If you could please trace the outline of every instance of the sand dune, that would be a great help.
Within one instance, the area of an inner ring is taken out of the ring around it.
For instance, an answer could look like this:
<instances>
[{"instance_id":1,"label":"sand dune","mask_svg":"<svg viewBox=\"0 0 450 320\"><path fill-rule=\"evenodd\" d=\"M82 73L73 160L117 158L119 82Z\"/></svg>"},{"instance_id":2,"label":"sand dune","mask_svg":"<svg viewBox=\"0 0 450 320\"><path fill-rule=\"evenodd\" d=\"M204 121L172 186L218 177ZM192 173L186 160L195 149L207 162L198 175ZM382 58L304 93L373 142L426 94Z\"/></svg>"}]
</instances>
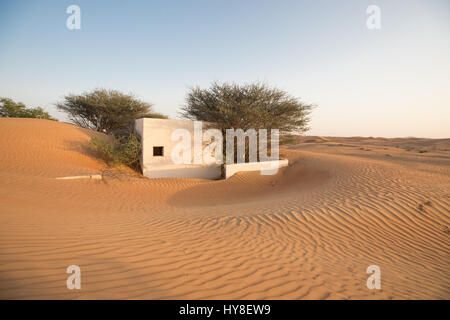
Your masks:
<instances>
[{"instance_id":1,"label":"sand dune","mask_svg":"<svg viewBox=\"0 0 450 320\"><path fill-rule=\"evenodd\" d=\"M240 173L226 181L214 181L183 179L145 179L129 170L110 170L84 148L93 132L67 124L37 119L0 119L0 294L0 298L108 299L112 298L165 299L450 299L449 241L450 140L308 137L309 142L287 147L280 152L290 160L290 166L282 169L274 176L261 176L257 173ZM66 267L73 264L80 265L82 273L82 290L66 289ZM369 290L366 286L366 267L373 264L381 267L381 290ZM57 176L103 173L104 180L55 180Z\"/></svg>"}]
</instances>

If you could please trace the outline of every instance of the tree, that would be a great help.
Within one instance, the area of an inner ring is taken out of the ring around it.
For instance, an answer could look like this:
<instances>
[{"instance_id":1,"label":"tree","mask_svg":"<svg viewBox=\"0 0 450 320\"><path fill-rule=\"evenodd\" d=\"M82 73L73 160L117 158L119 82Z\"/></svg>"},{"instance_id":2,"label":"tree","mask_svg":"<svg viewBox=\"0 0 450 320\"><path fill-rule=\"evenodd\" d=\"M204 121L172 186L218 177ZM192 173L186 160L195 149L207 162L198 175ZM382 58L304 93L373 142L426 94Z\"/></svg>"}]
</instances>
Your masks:
<instances>
[{"instance_id":1,"label":"tree","mask_svg":"<svg viewBox=\"0 0 450 320\"><path fill-rule=\"evenodd\" d=\"M224 136L227 129L241 129L245 130L252 129L267 129L268 135L268 144L271 140L270 133L272 129L278 129L281 137L288 134L304 132L308 130L309 115L314 105L306 104L282 90L259 83L240 85L233 83L225 83L221 84L214 82L209 89L202 89L198 87L191 88L187 95L185 104L182 108L181 115L188 119L209 122L215 127L221 130ZM246 152L245 161L249 161L249 142L245 141ZM222 150L226 150L226 142L224 138ZM235 160L237 155L235 145Z\"/></svg>"},{"instance_id":2,"label":"tree","mask_svg":"<svg viewBox=\"0 0 450 320\"><path fill-rule=\"evenodd\" d=\"M90 92L86 92L80 95L70 95L66 96L63 102L57 103L57 108L67 113L72 122L82 127L87 128L106 133L123 131L129 132L135 119L144 117L153 118L168 118L161 114L153 112L151 104L139 100L131 94L125 94L115 90L97 89Z\"/></svg>"},{"instance_id":3,"label":"tree","mask_svg":"<svg viewBox=\"0 0 450 320\"><path fill-rule=\"evenodd\" d=\"M35 118L51 120L57 120L52 117L40 107L32 108L27 108L23 103L19 102L15 102L11 99L7 98L0 98L0 117L5 117L28 118Z\"/></svg>"},{"instance_id":4,"label":"tree","mask_svg":"<svg viewBox=\"0 0 450 320\"><path fill-rule=\"evenodd\" d=\"M223 131L230 128L239 128L245 130L250 128L257 129L267 129L270 133L270 129L279 129L280 135L292 133L301 133L308 130L309 115L313 105L303 103L298 99L279 89L270 87L265 84L257 83L241 85L225 83L221 84L214 82L209 89L202 89L198 87L191 88L187 95L185 104L182 108L181 115L189 119L210 122Z\"/></svg>"}]
</instances>

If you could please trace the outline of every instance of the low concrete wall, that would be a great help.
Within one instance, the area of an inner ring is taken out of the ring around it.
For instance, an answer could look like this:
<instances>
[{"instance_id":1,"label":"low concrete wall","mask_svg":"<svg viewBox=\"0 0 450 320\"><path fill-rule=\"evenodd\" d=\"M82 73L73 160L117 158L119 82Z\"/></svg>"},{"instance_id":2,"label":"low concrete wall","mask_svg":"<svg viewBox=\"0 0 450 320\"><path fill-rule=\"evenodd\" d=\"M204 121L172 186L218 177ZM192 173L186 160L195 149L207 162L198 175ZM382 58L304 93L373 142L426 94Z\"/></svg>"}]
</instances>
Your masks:
<instances>
[{"instance_id":1,"label":"low concrete wall","mask_svg":"<svg viewBox=\"0 0 450 320\"><path fill-rule=\"evenodd\" d=\"M219 179L221 176L221 167L218 165L204 166L206 165L188 165L182 164L180 165L162 165L154 166L150 165L143 168L143 173L146 177L153 178L183 178L206 179Z\"/></svg>"},{"instance_id":2,"label":"low concrete wall","mask_svg":"<svg viewBox=\"0 0 450 320\"><path fill-rule=\"evenodd\" d=\"M267 175L274 174L278 171L277 168L288 166L288 160L278 160L259 162L244 163L230 164L224 166L225 172L225 178L227 179L234 175L234 174L238 172L255 171L261 171L261 174L265 174Z\"/></svg>"}]
</instances>

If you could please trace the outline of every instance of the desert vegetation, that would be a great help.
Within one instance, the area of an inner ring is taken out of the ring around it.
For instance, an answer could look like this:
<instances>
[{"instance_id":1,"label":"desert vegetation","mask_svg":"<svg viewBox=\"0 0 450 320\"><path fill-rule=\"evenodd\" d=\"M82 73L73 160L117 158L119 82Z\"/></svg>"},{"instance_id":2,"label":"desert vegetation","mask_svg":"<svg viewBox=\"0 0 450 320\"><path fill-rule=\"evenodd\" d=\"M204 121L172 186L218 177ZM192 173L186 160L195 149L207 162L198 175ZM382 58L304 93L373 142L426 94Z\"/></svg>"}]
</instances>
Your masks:
<instances>
[{"instance_id":1,"label":"desert vegetation","mask_svg":"<svg viewBox=\"0 0 450 320\"><path fill-rule=\"evenodd\" d=\"M141 142L137 135L131 132L127 135L109 136L108 138L104 139L97 137L92 137L90 147L94 149L103 160L110 166L125 165L138 171L140 167L139 158L142 148Z\"/></svg>"},{"instance_id":2,"label":"desert vegetation","mask_svg":"<svg viewBox=\"0 0 450 320\"><path fill-rule=\"evenodd\" d=\"M231 128L247 130L252 129L268 129L268 144L270 145L271 138L270 133L272 129L278 129L282 140L292 140L292 134L299 134L308 130L309 116L313 107L312 103L308 104L282 90L263 83L253 83L240 85L235 83L220 83L214 82L207 90L199 87L193 87L188 91L185 102L180 113L184 118L208 122L213 126L221 130L225 136L225 130ZM248 156L249 142L246 140L246 157L245 161L249 161ZM226 142L224 141L223 150L226 150Z\"/></svg>"},{"instance_id":3,"label":"desert vegetation","mask_svg":"<svg viewBox=\"0 0 450 320\"><path fill-rule=\"evenodd\" d=\"M56 105L58 109L67 113L70 120L81 127L91 129L108 134L108 137L101 138L97 137L91 137L91 143L88 147L95 150L102 159L110 166L125 165L135 169L139 169L139 158L142 147L139 137L134 132L134 120L138 118L168 118L161 114L154 112L151 104L140 100L131 94L125 94L116 90L97 89L90 92L86 92L79 95L67 95L64 100Z\"/></svg>"},{"instance_id":4,"label":"desert vegetation","mask_svg":"<svg viewBox=\"0 0 450 320\"><path fill-rule=\"evenodd\" d=\"M91 129L109 134L127 134L131 131L135 119L147 117L150 118L168 118L161 114L154 112L151 104L138 99L132 94L126 94L116 90L96 89L95 90L77 95L71 94L65 97L64 101L57 103L57 108L67 114L69 119L74 123L84 128Z\"/></svg>"},{"instance_id":5,"label":"desert vegetation","mask_svg":"<svg viewBox=\"0 0 450 320\"><path fill-rule=\"evenodd\" d=\"M301 133L308 130L309 116L314 105L308 104L280 89L261 83L254 83L241 85L234 83L221 83L214 82L207 90L199 87L192 87L187 94L186 100L181 112L182 116L188 119L210 122L223 131L228 128L255 129L280 129L280 134Z\"/></svg>"},{"instance_id":6,"label":"desert vegetation","mask_svg":"<svg viewBox=\"0 0 450 320\"><path fill-rule=\"evenodd\" d=\"M35 118L51 120L57 120L52 117L40 107L32 108L28 108L21 102L16 102L11 99L7 98L0 98L0 117L17 118Z\"/></svg>"},{"instance_id":7,"label":"desert vegetation","mask_svg":"<svg viewBox=\"0 0 450 320\"><path fill-rule=\"evenodd\" d=\"M262 83L253 83L240 85L235 83L221 83L214 82L207 90L196 87L189 89L183 106L180 113L184 118L207 122L224 133L226 129L233 128L246 130L251 129L268 129L270 143L270 129L279 129L282 141L291 141L294 134L302 133L308 130L309 116L314 105L307 104L279 89ZM108 138L93 137L91 145L109 165L123 164L136 169L139 165L139 155L142 148L139 139L135 134L133 128L135 119L146 117L151 118L168 118L162 114L154 112L151 104L140 100L131 94L125 94L116 90L97 89L77 95L70 94L57 104L58 109L68 114L68 118L74 123L84 128L91 129L108 134ZM248 152L248 140L245 146ZM224 151L226 146L224 141Z\"/></svg>"}]
</instances>

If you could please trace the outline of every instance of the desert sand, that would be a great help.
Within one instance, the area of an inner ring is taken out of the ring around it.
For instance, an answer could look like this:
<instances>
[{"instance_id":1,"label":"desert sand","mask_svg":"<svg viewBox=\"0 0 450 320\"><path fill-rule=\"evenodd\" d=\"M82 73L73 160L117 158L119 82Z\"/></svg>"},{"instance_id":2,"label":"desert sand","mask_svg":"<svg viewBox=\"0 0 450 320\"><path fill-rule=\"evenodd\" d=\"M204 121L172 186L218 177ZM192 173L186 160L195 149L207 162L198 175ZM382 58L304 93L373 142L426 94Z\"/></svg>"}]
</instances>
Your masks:
<instances>
[{"instance_id":1,"label":"desert sand","mask_svg":"<svg viewBox=\"0 0 450 320\"><path fill-rule=\"evenodd\" d=\"M65 123L34 119L0 119L0 298L63 299L409 299L450 299L449 239L450 213L450 140L413 139L301 137L298 144L285 147L279 152L290 161L290 166L282 169L274 176L261 176L258 172L240 173L228 180L215 181L184 179L147 179L126 168L109 169L85 147L93 132ZM381 290L368 290L366 269L370 264L381 267ZM81 290L68 290L66 268L74 264L81 267ZM101 173L104 179L57 180L56 177Z\"/></svg>"}]
</instances>

